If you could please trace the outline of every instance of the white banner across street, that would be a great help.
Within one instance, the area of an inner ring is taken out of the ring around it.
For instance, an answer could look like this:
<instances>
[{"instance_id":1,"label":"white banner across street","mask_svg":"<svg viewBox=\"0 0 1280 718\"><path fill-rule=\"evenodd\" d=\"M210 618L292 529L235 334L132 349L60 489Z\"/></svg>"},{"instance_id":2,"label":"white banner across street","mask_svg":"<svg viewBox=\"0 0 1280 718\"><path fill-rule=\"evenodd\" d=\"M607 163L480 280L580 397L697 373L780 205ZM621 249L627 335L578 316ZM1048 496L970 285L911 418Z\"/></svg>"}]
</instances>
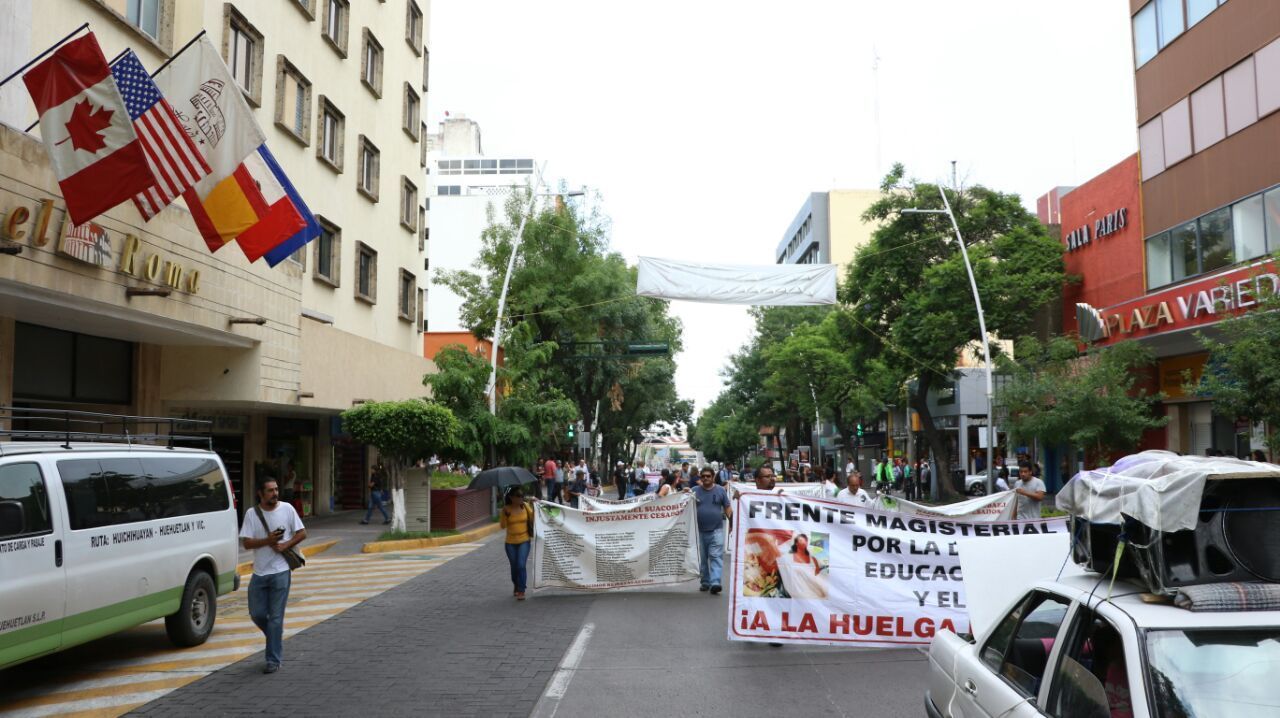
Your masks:
<instances>
[{"instance_id":1,"label":"white banner across street","mask_svg":"<svg viewBox=\"0 0 1280 718\"><path fill-rule=\"evenodd\" d=\"M725 578L731 598L728 604L728 638L732 640L888 647L929 644L939 628L965 632L969 627L957 542L961 539L1066 533L1065 519L999 521L920 516L866 509L826 499L758 492L742 492L735 505L734 551Z\"/></svg>"},{"instance_id":2,"label":"white banner across street","mask_svg":"<svg viewBox=\"0 0 1280 718\"><path fill-rule=\"evenodd\" d=\"M838 266L831 264L780 264L758 265L710 264L645 257L640 257L637 274L637 295L724 304L773 305L827 305L836 303Z\"/></svg>"},{"instance_id":3,"label":"white banner across street","mask_svg":"<svg viewBox=\"0 0 1280 718\"><path fill-rule=\"evenodd\" d=\"M696 580L699 576L699 549L693 538L696 532L696 506L690 494L678 494L660 499L647 500L611 510L584 511L547 502L535 502L537 512L533 549L534 588L555 587L598 591Z\"/></svg>"},{"instance_id":4,"label":"white banner across street","mask_svg":"<svg viewBox=\"0 0 1280 718\"><path fill-rule=\"evenodd\" d=\"M582 510L588 512L614 511L627 510L642 504L654 501L660 498L654 493L648 493L620 500L599 498L584 495L579 497L580 505Z\"/></svg>"},{"instance_id":5,"label":"white banner across street","mask_svg":"<svg viewBox=\"0 0 1280 718\"><path fill-rule=\"evenodd\" d=\"M880 495L875 501L874 508L920 517L942 517L975 521L1007 521L1013 518L1016 494L1011 490L940 506L929 506L890 496Z\"/></svg>"}]
</instances>

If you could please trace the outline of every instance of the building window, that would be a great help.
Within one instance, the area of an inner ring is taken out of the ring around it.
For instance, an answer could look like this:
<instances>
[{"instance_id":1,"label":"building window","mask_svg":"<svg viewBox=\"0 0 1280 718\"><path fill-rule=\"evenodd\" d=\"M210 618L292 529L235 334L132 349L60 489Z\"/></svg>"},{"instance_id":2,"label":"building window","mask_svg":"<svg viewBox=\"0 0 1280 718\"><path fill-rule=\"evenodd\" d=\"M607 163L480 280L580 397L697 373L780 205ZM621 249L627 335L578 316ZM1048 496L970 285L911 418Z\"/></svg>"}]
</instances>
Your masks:
<instances>
[{"instance_id":1,"label":"building window","mask_svg":"<svg viewBox=\"0 0 1280 718\"><path fill-rule=\"evenodd\" d=\"M1226 138L1225 112L1222 76L1214 78L1191 94L1190 103L1191 109L1194 152L1200 152Z\"/></svg>"},{"instance_id":2,"label":"building window","mask_svg":"<svg viewBox=\"0 0 1280 718\"><path fill-rule=\"evenodd\" d=\"M412 322L415 318L414 305L417 293L416 276L405 269L401 269L399 277L398 308L398 315L400 319Z\"/></svg>"},{"instance_id":3,"label":"building window","mask_svg":"<svg viewBox=\"0 0 1280 718\"><path fill-rule=\"evenodd\" d=\"M347 57L348 43L349 9L348 0L325 0L326 4L324 19L322 26L322 35L330 46L343 58Z\"/></svg>"},{"instance_id":4,"label":"building window","mask_svg":"<svg viewBox=\"0 0 1280 718\"><path fill-rule=\"evenodd\" d=\"M1235 259L1230 207L1225 207L1198 218L1198 229L1200 273L1212 271L1235 264Z\"/></svg>"},{"instance_id":5,"label":"building window","mask_svg":"<svg viewBox=\"0 0 1280 718\"><path fill-rule=\"evenodd\" d=\"M424 93L428 91L430 58L429 49L425 47L423 49L423 67L422 90Z\"/></svg>"},{"instance_id":6,"label":"building window","mask_svg":"<svg viewBox=\"0 0 1280 718\"><path fill-rule=\"evenodd\" d=\"M224 32L223 55L232 76L243 91L249 102L255 107L260 106L263 63L263 35L228 3L224 7Z\"/></svg>"},{"instance_id":7,"label":"building window","mask_svg":"<svg viewBox=\"0 0 1280 718\"><path fill-rule=\"evenodd\" d=\"M1252 55L1223 74L1224 99L1226 119L1226 134L1231 135L1255 123L1258 118L1258 96L1255 73L1255 62Z\"/></svg>"},{"instance_id":8,"label":"building window","mask_svg":"<svg viewBox=\"0 0 1280 718\"><path fill-rule=\"evenodd\" d=\"M314 242L313 278L333 287L339 287L341 230L335 225L320 217L316 217L322 231Z\"/></svg>"},{"instance_id":9,"label":"building window","mask_svg":"<svg viewBox=\"0 0 1280 718\"><path fill-rule=\"evenodd\" d=\"M292 4L298 9L310 20L315 20L315 14L316 0L292 0Z\"/></svg>"},{"instance_id":10,"label":"building window","mask_svg":"<svg viewBox=\"0 0 1280 718\"><path fill-rule=\"evenodd\" d=\"M1186 0L1186 24L1188 28L1193 26L1209 15L1219 4L1218 0Z\"/></svg>"},{"instance_id":11,"label":"building window","mask_svg":"<svg viewBox=\"0 0 1280 718\"><path fill-rule=\"evenodd\" d=\"M1160 48L1163 49L1184 32L1185 26L1183 7L1183 0L1155 0L1159 29Z\"/></svg>"},{"instance_id":12,"label":"building window","mask_svg":"<svg viewBox=\"0 0 1280 718\"><path fill-rule=\"evenodd\" d=\"M1135 59L1137 67L1141 67L1155 57L1159 49L1156 9L1156 2L1151 2L1140 10L1133 18L1133 28Z\"/></svg>"},{"instance_id":13,"label":"building window","mask_svg":"<svg viewBox=\"0 0 1280 718\"><path fill-rule=\"evenodd\" d=\"M1266 230L1264 214L1264 195L1256 195L1231 206L1235 257L1239 260L1254 259L1266 253Z\"/></svg>"},{"instance_id":14,"label":"building window","mask_svg":"<svg viewBox=\"0 0 1280 718\"><path fill-rule=\"evenodd\" d=\"M425 288L418 290L417 303L417 317L421 320L416 323L418 333L422 333L426 331L425 307L427 290Z\"/></svg>"},{"instance_id":15,"label":"building window","mask_svg":"<svg viewBox=\"0 0 1280 718\"><path fill-rule=\"evenodd\" d=\"M461 194L461 186L457 185L442 185L437 187L437 196L456 196Z\"/></svg>"},{"instance_id":16,"label":"building window","mask_svg":"<svg viewBox=\"0 0 1280 718\"><path fill-rule=\"evenodd\" d=\"M1164 164L1166 169L1191 156L1193 152L1189 98L1185 98L1161 113L1164 147Z\"/></svg>"},{"instance_id":17,"label":"building window","mask_svg":"<svg viewBox=\"0 0 1280 718\"><path fill-rule=\"evenodd\" d=\"M305 271L305 256L306 248L305 245L297 249L286 258L287 261Z\"/></svg>"},{"instance_id":18,"label":"building window","mask_svg":"<svg viewBox=\"0 0 1280 718\"><path fill-rule=\"evenodd\" d=\"M1280 189L1274 189L1264 194L1264 201L1266 220L1267 251L1272 253L1280 251Z\"/></svg>"},{"instance_id":19,"label":"building window","mask_svg":"<svg viewBox=\"0 0 1280 718\"><path fill-rule=\"evenodd\" d=\"M92 336L20 322L15 322L12 349L12 389L15 400L42 400L84 403L127 405L133 401L134 356L132 343L118 340Z\"/></svg>"},{"instance_id":20,"label":"building window","mask_svg":"<svg viewBox=\"0 0 1280 718\"><path fill-rule=\"evenodd\" d=\"M360 135L360 163L358 175L358 190L367 197L376 202L379 195L380 152L366 137Z\"/></svg>"},{"instance_id":21,"label":"building window","mask_svg":"<svg viewBox=\"0 0 1280 718\"><path fill-rule=\"evenodd\" d=\"M163 0L105 0L105 4L126 20L130 24L153 39L159 40L160 18L162 10Z\"/></svg>"},{"instance_id":22,"label":"building window","mask_svg":"<svg viewBox=\"0 0 1280 718\"><path fill-rule=\"evenodd\" d=\"M363 49L361 73L362 83L377 97L381 97L382 89L383 49L381 45L369 30L365 27L363 38Z\"/></svg>"},{"instance_id":23,"label":"building window","mask_svg":"<svg viewBox=\"0 0 1280 718\"><path fill-rule=\"evenodd\" d=\"M418 225L420 230L418 233L418 251L421 252L425 250L425 244L428 234L428 230L426 220L426 210L425 206L419 206L418 211Z\"/></svg>"},{"instance_id":24,"label":"building window","mask_svg":"<svg viewBox=\"0 0 1280 718\"><path fill-rule=\"evenodd\" d=\"M308 146L310 142L310 120L311 84L299 70L282 55L277 55L277 64L275 120L276 124L304 146Z\"/></svg>"},{"instance_id":25,"label":"building window","mask_svg":"<svg viewBox=\"0 0 1280 718\"><path fill-rule=\"evenodd\" d=\"M1170 249L1170 234L1166 232L1148 239L1146 245L1147 287L1151 289L1172 283L1172 259Z\"/></svg>"},{"instance_id":26,"label":"building window","mask_svg":"<svg viewBox=\"0 0 1280 718\"><path fill-rule=\"evenodd\" d=\"M428 163L427 160L429 145L430 144L427 140L428 134L427 124L421 121L419 130L420 134L420 166L426 168Z\"/></svg>"},{"instance_id":27,"label":"building window","mask_svg":"<svg viewBox=\"0 0 1280 718\"><path fill-rule=\"evenodd\" d=\"M457 175L462 173L461 164L462 160L439 160L437 166L438 168L437 173L443 175Z\"/></svg>"},{"instance_id":28,"label":"building window","mask_svg":"<svg viewBox=\"0 0 1280 718\"><path fill-rule=\"evenodd\" d=\"M401 210L400 221L403 228L416 233L417 225L418 192L415 184L406 177L402 176Z\"/></svg>"},{"instance_id":29,"label":"building window","mask_svg":"<svg viewBox=\"0 0 1280 718\"><path fill-rule=\"evenodd\" d=\"M408 0L407 7L406 30L405 39L416 54L422 54L423 19L423 15L417 4L414 0Z\"/></svg>"},{"instance_id":30,"label":"building window","mask_svg":"<svg viewBox=\"0 0 1280 718\"><path fill-rule=\"evenodd\" d=\"M415 142L419 141L418 131L421 123L420 116L420 101L419 96L410 83L404 82L404 107L402 128Z\"/></svg>"},{"instance_id":31,"label":"building window","mask_svg":"<svg viewBox=\"0 0 1280 718\"><path fill-rule=\"evenodd\" d=\"M361 242L357 242L356 255L357 259L355 297L370 304L376 304L377 278L377 252L367 245Z\"/></svg>"},{"instance_id":32,"label":"building window","mask_svg":"<svg viewBox=\"0 0 1280 718\"><path fill-rule=\"evenodd\" d=\"M317 149L317 157L333 169L341 174L343 167L345 117L327 98L321 96L319 102L318 122L320 131Z\"/></svg>"}]
</instances>

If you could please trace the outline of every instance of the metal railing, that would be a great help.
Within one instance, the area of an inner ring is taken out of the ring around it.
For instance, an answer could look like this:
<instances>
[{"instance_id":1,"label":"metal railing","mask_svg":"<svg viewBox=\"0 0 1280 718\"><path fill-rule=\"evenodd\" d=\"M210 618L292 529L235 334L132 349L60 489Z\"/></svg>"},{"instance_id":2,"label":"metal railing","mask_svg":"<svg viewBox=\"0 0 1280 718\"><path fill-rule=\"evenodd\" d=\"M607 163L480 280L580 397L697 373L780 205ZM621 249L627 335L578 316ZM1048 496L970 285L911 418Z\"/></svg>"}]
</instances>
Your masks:
<instances>
[{"instance_id":1,"label":"metal railing","mask_svg":"<svg viewBox=\"0 0 1280 718\"><path fill-rule=\"evenodd\" d=\"M64 448L71 448L72 442L101 442L124 443L129 445L164 446L171 449L179 445L201 444L212 451L212 421L167 417L152 417L70 410L10 407L0 407L0 438L12 441L37 441L60 442ZM4 455L5 441L0 440L0 456Z\"/></svg>"}]
</instances>

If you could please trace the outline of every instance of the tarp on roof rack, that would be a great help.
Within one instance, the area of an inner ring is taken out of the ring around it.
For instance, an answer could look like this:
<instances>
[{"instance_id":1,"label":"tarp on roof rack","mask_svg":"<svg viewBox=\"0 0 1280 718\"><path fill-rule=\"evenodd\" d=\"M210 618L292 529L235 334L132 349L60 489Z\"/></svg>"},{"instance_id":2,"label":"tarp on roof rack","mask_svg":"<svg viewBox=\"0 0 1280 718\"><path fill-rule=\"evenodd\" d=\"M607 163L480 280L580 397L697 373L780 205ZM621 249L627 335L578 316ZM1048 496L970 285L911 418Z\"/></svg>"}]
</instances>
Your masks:
<instances>
[{"instance_id":1,"label":"tarp on roof rack","mask_svg":"<svg viewBox=\"0 0 1280 718\"><path fill-rule=\"evenodd\" d=\"M1183 456L1167 451L1146 451L1125 457L1111 467L1083 471L1074 476L1057 495L1057 508L1094 523L1121 524L1121 514L1132 517L1147 526L1160 531L1192 530L1196 527L1206 481L1255 478L1280 478L1280 465L1222 457Z\"/></svg>"}]
</instances>

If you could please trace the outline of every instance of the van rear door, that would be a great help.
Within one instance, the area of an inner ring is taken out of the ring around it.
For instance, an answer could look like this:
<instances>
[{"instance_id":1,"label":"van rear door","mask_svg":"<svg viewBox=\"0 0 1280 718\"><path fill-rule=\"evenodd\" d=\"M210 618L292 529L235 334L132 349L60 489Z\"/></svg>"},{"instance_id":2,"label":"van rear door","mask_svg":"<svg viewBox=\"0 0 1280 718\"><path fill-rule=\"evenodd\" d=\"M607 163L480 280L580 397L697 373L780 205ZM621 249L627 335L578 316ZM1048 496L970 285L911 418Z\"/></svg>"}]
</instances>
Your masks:
<instances>
[{"instance_id":1,"label":"van rear door","mask_svg":"<svg viewBox=\"0 0 1280 718\"><path fill-rule=\"evenodd\" d=\"M66 605L66 575L62 553L66 522L61 503L52 499L48 477L38 462L18 460L0 465L0 668L59 649Z\"/></svg>"}]
</instances>

